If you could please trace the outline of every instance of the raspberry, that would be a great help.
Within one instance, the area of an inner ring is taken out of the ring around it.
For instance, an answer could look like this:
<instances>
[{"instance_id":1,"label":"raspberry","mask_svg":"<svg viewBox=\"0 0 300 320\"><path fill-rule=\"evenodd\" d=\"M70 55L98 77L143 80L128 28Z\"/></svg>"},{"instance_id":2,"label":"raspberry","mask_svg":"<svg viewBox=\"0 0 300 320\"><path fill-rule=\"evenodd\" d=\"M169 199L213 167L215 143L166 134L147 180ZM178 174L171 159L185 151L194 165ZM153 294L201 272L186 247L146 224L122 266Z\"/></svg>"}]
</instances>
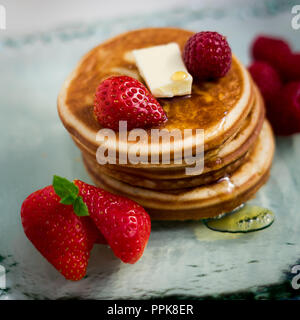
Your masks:
<instances>
[{"instance_id":1,"label":"raspberry","mask_svg":"<svg viewBox=\"0 0 300 320\"><path fill-rule=\"evenodd\" d=\"M283 79L287 82L294 81L300 81L300 53L295 53L297 54L292 54L284 63L282 69L282 75Z\"/></svg>"},{"instance_id":2,"label":"raspberry","mask_svg":"<svg viewBox=\"0 0 300 320\"><path fill-rule=\"evenodd\" d=\"M167 120L166 114L158 102L149 92L145 86L136 79L126 76L113 76L101 82L96 91L94 106L94 112L98 121L103 127L110 128L115 130L119 130L119 121L127 121L127 126L128 130L135 128L148 128L161 125Z\"/></svg>"},{"instance_id":3,"label":"raspberry","mask_svg":"<svg viewBox=\"0 0 300 320\"><path fill-rule=\"evenodd\" d=\"M274 97L273 102L267 103L267 115L273 127L274 131L277 135L290 135L295 133L300 132L300 82L290 82L284 86L280 92Z\"/></svg>"},{"instance_id":4,"label":"raspberry","mask_svg":"<svg viewBox=\"0 0 300 320\"><path fill-rule=\"evenodd\" d=\"M255 60L263 61L267 62L275 68L283 78L285 73L285 67L290 58L292 54L288 43L282 39L265 36L261 35L256 38L253 42L252 47L252 55Z\"/></svg>"},{"instance_id":5,"label":"raspberry","mask_svg":"<svg viewBox=\"0 0 300 320\"><path fill-rule=\"evenodd\" d=\"M231 67L232 56L230 47L225 37L216 32L211 32L208 31L204 32L200 32L195 34L189 38L184 48L183 56L185 64L188 70L192 75L194 77L200 80L205 80L219 78L225 76Z\"/></svg>"},{"instance_id":6,"label":"raspberry","mask_svg":"<svg viewBox=\"0 0 300 320\"><path fill-rule=\"evenodd\" d=\"M271 101L280 89L282 84L278 74L276 70L266 62L257 61L257 62L252 63L252 65L248 68L253 78L260 90L264 98L265 102Z\"/></svg>"}]
</instances>

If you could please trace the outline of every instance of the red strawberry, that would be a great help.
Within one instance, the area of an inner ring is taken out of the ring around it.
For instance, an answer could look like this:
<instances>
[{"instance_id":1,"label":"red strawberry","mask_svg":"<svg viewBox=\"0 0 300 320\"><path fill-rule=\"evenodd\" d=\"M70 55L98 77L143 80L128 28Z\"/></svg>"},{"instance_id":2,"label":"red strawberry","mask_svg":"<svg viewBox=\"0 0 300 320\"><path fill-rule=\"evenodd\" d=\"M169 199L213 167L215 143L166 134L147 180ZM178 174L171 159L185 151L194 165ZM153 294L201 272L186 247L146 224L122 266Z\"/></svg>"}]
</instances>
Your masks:
<instances>
[{"instance_id":1,"label":"red strawberry","mask_svg":"<svg viewBox=\"0 0 300 320\"><path fill-rule=\"evenodd\" d=\"M95 225L93 222L93 225L97 228L98 234L98 235L95 241L95 244L107 244L107 241L106 240L100 231Z\"/></svg>"},{"instance_id":2,"label":"red strawberry","mask_svg":"<svg viewBox=\"0 0 300 320\"><path fill-rule=\"evenodd\" d=\"M87 230L89 245L90 249L92 249L95 243L96 244L107 244L106 240L105 239L90 217L80 217L81 222L82 220L83 225Z\"/></svg>"},{"instance_id":3,"label":"red strawberry","mask_svg":"<svg viewBox=\"0 0 300 320\"><path fill-rule=\"evenodd\" d=\"M106 239L116 256L126 263L135 263L142 255L150 235L151 227L150 217L142 207L133 201L124 197L115 195L94 186L85 183L79 180L75 180L74 183L79 189L79 194L87 206L91 217L99 229Z\"/></svg>"},{"instance_id":4,"label":"red strawberry","mask_svg":"<svg viewBox=\"0 0 300 320\"><path fill-rule=\"evenodd\" d=\"M205 80L219 78L225 76L231 66L232 56L231 49L225 37L216 32L205 31L207 32L200 32L195 34L189 38L184 48L183 56L185 64L188 70L192 75L194 77L200 80Z\"/></svg>"},{"instance_id":5,"label":"red strawberry","mask_svg":"<svg viewBox=\"0 0 300 320\"><path fill-rule=\"evenodd\" d=\"M101 82L97 89L95 97L94 110L95 115L99 123L104 127L110 128L115 130L119 130L119 121L127 121L127 126L128 130L135 128L148 128L158 126L165 122L167 119L165 112L156 99L152 96L144 85L137 80L127 76L113 76Z\"/></svg>"},{"instance_id":6,"label":"red strawberry","mask_svg":"<svg viewBox=\"0 0 300 320\"><path fill-rule=\"evenodd\" d=\"M274 68L267 63L266 62L256 61L249 66L249 71L260 90L264 98L265 102L271 101L278 92L282 86L281 81L277 72Z\"/></svg>"},{"instance_id":7,"label":"red strawberry","mask_svg":"<svg viewBox=\"0 0 300 320\"><path fill-rule=\"evenodd\" d=\"M300 82L291 82L284 86L280 92L275 96L272 103L267 104L267 116L271 123L275 133L279 135L290 135L295 133L300 132Z\"/></svg>"},{"instance_id":8,"label":"red strawberry","mask_svg":"<svg viewBox=\"0 0 300 320\"><path fill-rule=\"evenodd\" d=\"M48 186L33 193L26 198L22 205L21 212L22 223L26 236L47 260L69 280L80 280L86 274L86 270L91 249L98 234L89 217L80 217L75 214L72 206L60 203L60 198L55 192L53 186ZM80 208L80 201L77 201L77 208L76 210L78 214L85 214Z\"/></svg>"},{"instance_id":9,"label":"red strawberry","mask_svg":"<svg viewBox=\"0 0 300 320\"><path fill-rule=\"evenodd\" d=\"M255 60L264 61L268 63L274 67L278 71L281 76L284 76L285 72L285 67L290 58L292 54L288 43L282 39L262 35L255 38L252 45L252 55Z\"/></svg>"}]
</instances>

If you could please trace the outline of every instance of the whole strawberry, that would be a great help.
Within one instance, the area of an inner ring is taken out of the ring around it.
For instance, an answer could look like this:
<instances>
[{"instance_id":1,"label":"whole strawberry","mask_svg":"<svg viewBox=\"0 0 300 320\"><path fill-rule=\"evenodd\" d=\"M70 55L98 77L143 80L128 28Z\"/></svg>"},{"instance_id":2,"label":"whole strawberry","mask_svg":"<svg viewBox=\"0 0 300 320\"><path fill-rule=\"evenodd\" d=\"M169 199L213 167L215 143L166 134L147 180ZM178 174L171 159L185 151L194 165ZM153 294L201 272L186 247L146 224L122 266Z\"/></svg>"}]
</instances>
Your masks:
<instances>
[{"instance_id":1,"label":"whole strawberry","mask_svg":"<svg viewBox=\"0 0 300 320\"><path fill-rule=\"evenodd\" d=\"M271 103L267 104L267 116L271 123L275 133L278 135L289 135L300 132L300 82L292 82L285 85L280 92L276 95Z\"/></svg>"},{"instance_id":2,"label":"whole strawberry","mask_svg":"<svg viewBox=\"0 0 300 320\"><path fill-rule=\"evenodd\" d=\"M86 273L90 252L99 232L91 221L89 217L80 217L87 214L87 210L82 205L82 201L78 200L76 206L76 215L72 206L61 203L61 201L68 203L70 199L61 199L56 193L53 186L48 186L31 194L24 201L21 208L21 218L25 234L41 254L68 280L79 280L83 278ZM74 187L72 193L77 192Z\"/></svg>"},{"instance_id":3,"label":"whole strawberry","mask_svg":"<svg viewBox=\"0 0 300 320\"><path fill-rule=\"evenodd\" d=\"M232 56L231 49L225 37L217 32L204 31L195 34L189 38L184 48L183 55L184 61L187 68L191 75L199 80L206 80L219 78L225 76L231 66Z\"/></svg>"},{"instance_id":4,"label":"whole strawberry","mask_svg":"<svg viewBox=\"0 0 300 320\"><path fill-rule=\"evenodd\" d=\"M276 96L282 85L280 78L276 70L272 66L265 62L260 61L256 61L250 65L248 69L251 74L253 79L256 83L260 90L263 96L266 103L273 100L275 95Z\"/></svg>"},{"instance_id":5,"label":"whole strawberry","mask_svg":"<svg viewBox=\"0 0 300 320\"><path fill-rule=\"evenodd\" d=\"M94 106L94 113L99 123L104 127L119 130L119 121L127 121L127 126L128 130L136 128L149 128L158 126L164 123L167 119L165 112L158 102L149 92L145 86L136 79L126 76L113 76L101 82L96 91Z\"/></svg>"},{"instance_id":6,"label":"whole strawberry","mask_svg":"<svg viewBox=\"0 0 300 320\"><path fill-rule=\"evenodd\" d=\"M149 238L151 229L151 223L150 218L146 211L139 205L135 202L127 198L112 194L94 186L85 183L79 180L75 180L74 183L79 189L79 194L87 206L90 216L105 238L116 256L120 258L124 262L134 264L142 255Z\"/></svg>"}]
</instances>

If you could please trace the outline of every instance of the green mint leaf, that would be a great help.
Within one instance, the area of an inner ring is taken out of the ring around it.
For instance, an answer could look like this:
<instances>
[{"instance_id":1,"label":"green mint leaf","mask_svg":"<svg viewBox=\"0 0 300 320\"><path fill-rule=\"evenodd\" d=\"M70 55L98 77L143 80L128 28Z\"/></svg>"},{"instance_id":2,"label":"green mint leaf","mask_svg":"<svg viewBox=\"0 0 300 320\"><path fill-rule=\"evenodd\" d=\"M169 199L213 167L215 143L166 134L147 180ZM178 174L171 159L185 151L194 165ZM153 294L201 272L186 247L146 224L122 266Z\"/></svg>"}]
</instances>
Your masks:
<instances>
[{"instance_id":1,"label":"green mint leaf","mask_svg":"<svg viewBox=\"0 0 300 320\"><path fill-rule=\"evenodd\" d=\"M77 197L76 197L69 195L70 196L65 196L65 197L61 199L60 203L68 205L70 205L74 203Z\"/></svg>"},{"instance_id":2,"label":"green mint leaf","mask_svg":"<svg viewBox=\"0 0 300 320\"><path fill-rule=\"evenodd\" d=\"M54 175L53 180L53 186L56 193L62 200L63 201L68 201L68 203L62 202L63 203L68 204L72 204L73 202L69 202L72 198L74 202L77 196L79 191L79 190L77 186L72 182L64 178Z\"/></svg>"},{"instance_id":3,"label":"green mint leaf","mask_svg":"<svg viewBox=\"0 0 300 320\"><path fill-rule=\"evenodd\" d=\"M72 182L64 178L54 175L53 180L53 187L55 191L56 194L61 198L60 203L67 205L72 205L74 211L77 216L88 216L89 214L88 209L86 205L83 201L82 197L78 195L79 191L78 187Z\"/></svg>"},{"instance_id":4,"label":"green mint leaf","mask_svg":"<svg viewBox=\"0 0 300 320\"><path fill-rule=\"evenodd\" d=\"M78 216L89 216L89 214L88 209L86 205L81 197L77 197L73 204L73 207L74 211L77 215Z\"/></svg>"}]
</instances>

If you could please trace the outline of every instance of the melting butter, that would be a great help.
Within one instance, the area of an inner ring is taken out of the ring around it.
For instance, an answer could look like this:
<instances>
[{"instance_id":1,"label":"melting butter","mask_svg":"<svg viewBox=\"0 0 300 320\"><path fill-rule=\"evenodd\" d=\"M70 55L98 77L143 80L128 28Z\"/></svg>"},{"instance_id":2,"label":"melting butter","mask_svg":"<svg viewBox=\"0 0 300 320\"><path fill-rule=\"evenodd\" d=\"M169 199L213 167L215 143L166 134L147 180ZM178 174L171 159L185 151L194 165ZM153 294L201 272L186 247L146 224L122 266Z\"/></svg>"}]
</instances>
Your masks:
<instances>
[{"instance_id":1,"label":"melting butter","mask_svg":"<svg viewBox=\"0 0 300 320\"><path fill-rule=\"evenodd\" d=\"M191 94L193 77L188 72L182 58L180 47L176 42L149 47L133 50L133 54L138 70L145 81L152 94L156 97L164 98L168 98L176 96L181 96Z\"/></svg>"},{"instance_id":2,"label":"melting butter","mask_svg":"<svg viewBox=\"0 0 300 320\"><path fill-rule=\"evenodd\" d=\"M264 229L268 227L273 223L275 218L274 213L270 210L258 206L244 205L241 209L233 211L218 219L209 219L204 221L205 225L210 229L216 231L222 232L237 233L243 233L256 231Z\"/></svg>"}]
</instances>

